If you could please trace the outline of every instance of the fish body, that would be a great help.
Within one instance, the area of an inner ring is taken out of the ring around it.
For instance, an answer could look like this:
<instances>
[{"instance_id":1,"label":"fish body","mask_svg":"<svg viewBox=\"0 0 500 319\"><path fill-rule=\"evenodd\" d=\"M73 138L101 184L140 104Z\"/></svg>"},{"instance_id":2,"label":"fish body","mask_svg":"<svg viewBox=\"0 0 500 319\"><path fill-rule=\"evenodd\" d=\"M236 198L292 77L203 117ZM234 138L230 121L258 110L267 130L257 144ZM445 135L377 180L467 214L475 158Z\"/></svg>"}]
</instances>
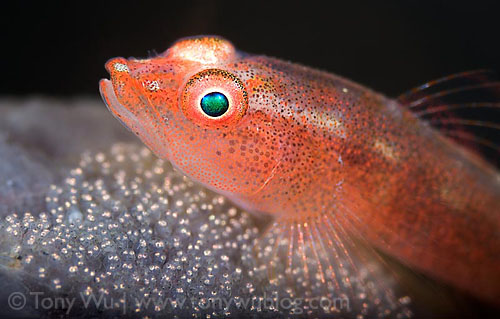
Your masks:
<instances>
[{"instance_id":1,"label":"fish body","mask_svg":"<svg viewBox=\"0 0 500 319\"><path fill-rule=\"evenodd\" d=\"M408 265L455 286L496 303L500 295L500 179L498 171L480 158L445 137L398 102L336 75L261 55L252 55L237 51L230 42L218 37L194 37L180 40L164 53L148 60L113 58L105 65L112 79L100 81L101 93L109 109L159 157L167 159L184 173L200 183L226 196L242 207L254 213L271 215L282 225L298 225L304 229L315 223L329 223L365 240L379 249ZM202 100L210 94L217 94L222 104L207 105L225 112L216 116L208 115Z\"/></svg>"}]
</instances>

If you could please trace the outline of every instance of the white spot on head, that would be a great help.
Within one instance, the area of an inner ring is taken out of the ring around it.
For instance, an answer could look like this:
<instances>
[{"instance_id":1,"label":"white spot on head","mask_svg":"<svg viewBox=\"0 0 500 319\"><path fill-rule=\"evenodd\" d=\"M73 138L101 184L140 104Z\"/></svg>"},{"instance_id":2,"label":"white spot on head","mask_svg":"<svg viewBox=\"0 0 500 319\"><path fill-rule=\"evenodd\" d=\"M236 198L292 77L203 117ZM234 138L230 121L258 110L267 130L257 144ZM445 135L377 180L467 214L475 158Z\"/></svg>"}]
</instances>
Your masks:
<instances>
[{"instance_id":1,"label":"white spot on head","mask_svg":"<svg viewBox=\"0 0 500 319\"><path fill-rule=\"evenodd\" d=\"M348 91L348 89L346 88L344 88L342 89L343 93L347 93Z\"/></svg>"},{"instance_id":2,"label":"white spot on head","mask_svg":"<svg viewBox=\"0 0 500 319\"><path fill-rule=\"evenodd\" d=\"M148 90L149 89L151 91L156 91L160 90L160 86L158 81L154 80L155 81L149 81L146 83L144 83Z\"/></svg>"},{"instance_id":3,"label":"white spot on head","mask_svg":"<svg viewBox=\"0 0 500 319\"><path fill-rule=\"evenodd\" d=\"M114 69L118 72L129 72L129 70L128 66L122 63L115 63L114 65Z\"/></svg>"}]
</instances>

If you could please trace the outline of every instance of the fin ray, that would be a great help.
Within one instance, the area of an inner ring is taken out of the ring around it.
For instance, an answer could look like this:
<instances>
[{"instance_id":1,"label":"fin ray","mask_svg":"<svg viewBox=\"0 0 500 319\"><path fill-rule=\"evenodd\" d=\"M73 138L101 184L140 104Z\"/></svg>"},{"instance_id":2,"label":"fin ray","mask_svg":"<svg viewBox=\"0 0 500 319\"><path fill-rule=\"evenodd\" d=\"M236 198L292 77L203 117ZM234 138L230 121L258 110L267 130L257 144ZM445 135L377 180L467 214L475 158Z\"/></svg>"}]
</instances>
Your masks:
<instances>
[{"instance_id":1,"label":"fin ray","mask_svg":"<svg viewBox=\"0 0 500 319\"><path fill-rule=\"evenodd\" d=\"M450 104L435 106L430 107L422 111L418 111L414 112L417 116L421 117L434 114L441 112L447 112L460 109L471 108L492 108L496 109L496 108L500 109L500 103L482 102L471 102L473 103Z\"/></svg>"},{"instance_id":2,"label":"fin ray","mask_svg":"<svg viewBox=\"0 0 500 319\"><path fill-rule=\"evenodd\" d=\"M397 101L421 119L441 132L444 136L476 153L480 154L486 160L500 169L500 134L496 131L500 129L500 82L496 73L489 70L474 70L455 74L425 83L399 96Z\"/></svg>"},{"instance_id":3,"label":"fin ray","mask_svg":"<svg viewBox=\"0 0 500 319\"><path fill-rule=\"evenodd\" d=\"M309 216L307 220L277 219L267 232L262 235L257 244L258 250L258 259L263 267L270 265L273 269L267 271L274 276L272 283L278 285L284 285L293 297L312 298L326 298L330 300L347 300L347 308L340 308L323 309L327 314L333 312L347 314L353 309L361 309L363 305L370 304L371 310L380 314L387 309L394 309L398 303L396 295L391 291L394 278L373 254L378 254L366 241L356 242L347 228L352 228L341 221L345 212L339 211L334 213L327 213L323 215Z\"/></svg>"}]
</instances>

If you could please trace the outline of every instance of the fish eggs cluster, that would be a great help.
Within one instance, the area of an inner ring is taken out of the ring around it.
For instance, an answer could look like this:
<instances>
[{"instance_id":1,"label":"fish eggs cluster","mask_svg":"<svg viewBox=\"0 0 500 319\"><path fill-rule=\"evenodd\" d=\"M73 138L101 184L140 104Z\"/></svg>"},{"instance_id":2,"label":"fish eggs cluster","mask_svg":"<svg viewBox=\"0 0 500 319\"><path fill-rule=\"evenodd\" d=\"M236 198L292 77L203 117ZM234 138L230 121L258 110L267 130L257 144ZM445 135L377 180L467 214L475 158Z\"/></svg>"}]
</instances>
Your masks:
<instances>
[{"instance_id":1,"label":"fish eggs cluster","mask_svg":"<svg viewBox=\"0 0 500 319\"><path fill-rule=\"evenodd\" d=\"M46 195L46 211L33 213L12 213L0 222L0 246L2 273L20 283L30 291L42 292L44 296L71 298L75 301L73 308L35 308L33 296L25 292L32 309L41 317L68 315L72 317L89 317L98 316L115 317L124 315L145 318L171 316L180 318L261 317L288 317L295 314L306 314L312 317L336 314L340 317L362 318L376 315L406 317L407 311L404 305L396 309L379 306L387 301L370 299L360 290L350 309L338 311L311 306L307 301L307 289L293 290L281 280L269 280L267 269L256 257L256 243L261 232L251 215L233 206L228 200L201 187L172 169L169 164L153 156L149 150L135 145L116 144L106 153L83 153L78 167L70 171L62 183L52 186ZM274 245L271 231L260 245ZM299 270L294 276L302 276Z\"/></svg>"}]
</instances>

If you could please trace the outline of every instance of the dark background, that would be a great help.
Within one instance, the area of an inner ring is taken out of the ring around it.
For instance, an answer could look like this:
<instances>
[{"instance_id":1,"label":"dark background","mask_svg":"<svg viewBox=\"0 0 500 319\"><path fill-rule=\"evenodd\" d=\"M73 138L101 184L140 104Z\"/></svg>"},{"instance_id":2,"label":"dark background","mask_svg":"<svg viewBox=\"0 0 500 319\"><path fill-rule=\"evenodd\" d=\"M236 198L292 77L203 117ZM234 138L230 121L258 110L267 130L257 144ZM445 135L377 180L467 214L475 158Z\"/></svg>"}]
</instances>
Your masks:
<instances>
[{"instance_id":1,"label":"dark background","mask_svg":"<svg viewBox=\"0 0 500 319\"><path fill-rule=\"evenodd\" d=\"M165 1L156 2L100 1L10 1L0 7L0 96L26 97L36 95L69 97L80 95L98 96L98 80L108 76L103 66L107 59L117 56L146 57L165 50L176 40L182 37L201 34L217 34L231 40L239 50L274 56L322 69L341 75L391 96L395 96L415 86L436 78L462 71L486 68L500 72L500 2L488 1L393 0L365 1L260 1L252 0L226 1ZM481 311L484 305L472 303L471 311ZM488 308L479 317L490 317Z\"/></svg>"},{"instance_id":2,"label":"dark background","mask_svg":"<svg viewBox=\"0 0 500 319\"><path fill-rule=\"evenodd\" d=\"M181 37L200 34L219 34L231 40L240 50L274 56L323 69L349 78L392 96L434 78L466 70L481 68L500 70L500 6L493 1L354 1L318 1L288 2L228 1L175 1L148 2L105 1L99 2L77 1L20 1L1 8L1 58L0 95L98 95L97 80L107 76L103 66L107 59L115 56L144 57L167 49L172 42Z\"/></svg>"}]
</instances>

